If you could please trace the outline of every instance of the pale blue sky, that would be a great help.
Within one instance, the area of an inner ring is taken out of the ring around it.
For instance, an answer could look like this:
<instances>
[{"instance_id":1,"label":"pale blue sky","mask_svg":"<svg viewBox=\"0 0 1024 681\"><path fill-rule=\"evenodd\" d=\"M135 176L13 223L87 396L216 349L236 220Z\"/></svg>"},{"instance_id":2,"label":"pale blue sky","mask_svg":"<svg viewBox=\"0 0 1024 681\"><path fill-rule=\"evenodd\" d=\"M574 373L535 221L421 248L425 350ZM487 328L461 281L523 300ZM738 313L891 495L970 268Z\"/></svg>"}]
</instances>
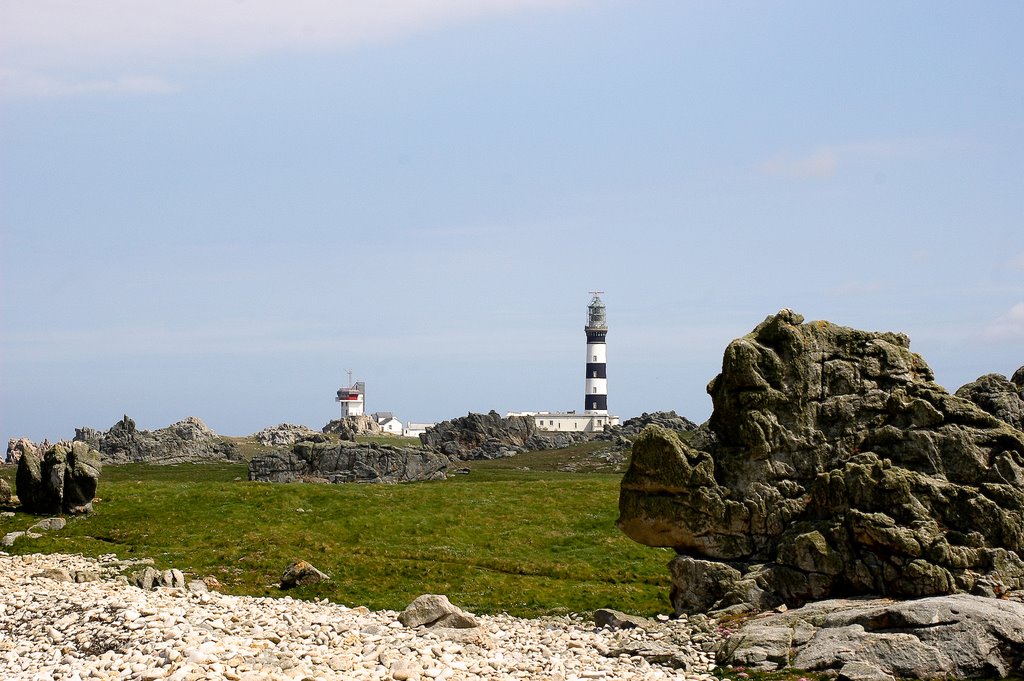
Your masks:
<instances>
[{"instance_id":1,"label":"pale blue sky","mask_svg":"<svg viewBox=\"0 0 1024 681\"><path fill-rule=\"evenodd\" d=\"M782 307L857 328L904 331L949 390L987 372L1011 373L1024 363L1024 4L1017 2L773 2L432 0L275 2L0 0L0 436L71 437L75 426L109 427L125 412L150 429L194 414L225 434L246 434L285 420L320 427L338 413L332 397L350 369L367 384L369 410L391 410L403 420L434 421L478 411L582 409L585 313L591 288L607 291L609 408L623 417L669 408L700 422L712 410L704 385L718 372L725 344Z\"/></svg>"}]
</instances>

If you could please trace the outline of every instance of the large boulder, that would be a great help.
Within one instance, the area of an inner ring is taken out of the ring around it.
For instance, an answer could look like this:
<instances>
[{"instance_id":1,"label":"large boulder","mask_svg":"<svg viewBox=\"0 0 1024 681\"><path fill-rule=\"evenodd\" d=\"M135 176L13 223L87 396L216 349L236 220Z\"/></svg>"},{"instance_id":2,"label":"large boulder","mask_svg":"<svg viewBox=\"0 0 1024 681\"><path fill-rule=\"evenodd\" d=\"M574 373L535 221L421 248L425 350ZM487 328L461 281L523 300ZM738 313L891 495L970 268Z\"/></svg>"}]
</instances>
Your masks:
<instances>
[{"instance_id":1,"label":"large boulder","mask_svg":"<svg viewBox=\"0 0 1024 681\"><path fill-rule=\"evenodd\" d=\"M165 465L209 461L241 461L242 456L237 446L214 432L202 420L191 416L170 426L152 431L138 430L134 421L126 415L105 432L87 428L77 428L74 440L85 442L99 451L105 464L148 463Z\"/></svg>"},{"instance_id":2,"label":"large boulder","mask_svg":"<svg viewBox=\"0 0 1024 681\"><path fill-rule=\"evenodd\" d=\"M449 461L447 457L431 450L409 447L404 448L374 444L356 444L344 441L337 443L303 440L288 449L280 449L252 459L249 464L249 479L254 481L277 482L320 480L333 483L354 482L381 483L395 483L445 479Z\"/></svg>"},{"instance_id":3,"label":"large boulder","mask_svg":"<svg viewBox=\"0 0 1024 681\"><path fill-rule=\"evenodd\" d=\"M727 346L721 374L708 385L715 411L688 446L670 431L652 425L635 441L629 468L621 483L619 527L634 540L651 546L674 547L672 603L679 613L715 607L762 608L839 596L866 594L917 597L962 591L989 594L1024 589L1024 434L964 399L951 395L933 381L932 372L903 334L865 332L821 321L804 324L801 316L786 309Z\"/></svg>"},{"instance_id":4,"label":"large boulder","mask_svg":"<svg viewBox=\"0 0 1024 681\"><path fill-rule=\"evenodd\" d=\"M985 375L957 390L956 395L972 402L988 413L1020 430L1024 430L1024 367L1020 367L1014 375L1013 380L1007 380L1003 375L994 373Z\"/></svg>"},{"instance_id":5,"label":"large boulder","mask_svg":"<svg viewBox=\"0 0 1024 681\"><path fill-rule=\"evenodd\" d=\"M20 503L28 512L44 514L67 513L74 514L91 512L99 477L102 467L100 453L83 442L59 442L42 452L29 450L24 451L20 459L16 475L16 490Z\"/></svg>"}]
</instances>

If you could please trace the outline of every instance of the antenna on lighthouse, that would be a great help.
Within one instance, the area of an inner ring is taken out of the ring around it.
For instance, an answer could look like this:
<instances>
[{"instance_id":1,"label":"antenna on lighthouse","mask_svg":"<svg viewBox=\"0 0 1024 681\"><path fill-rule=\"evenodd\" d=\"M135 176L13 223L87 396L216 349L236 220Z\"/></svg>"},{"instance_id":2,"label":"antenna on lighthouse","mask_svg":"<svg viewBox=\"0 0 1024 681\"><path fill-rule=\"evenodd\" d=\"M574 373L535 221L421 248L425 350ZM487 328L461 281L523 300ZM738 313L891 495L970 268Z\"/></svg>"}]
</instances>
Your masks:
<instances>
[{"instance_id":1,"label":"antenna on lighthouse","mask_svg":"<svg viewBox=\"0 0 1024 681\"><path fill-rule=\"evenodd\" d=\"M348 378L348 386L350 387L353 385L352 380L353 371L350 369L348 369L344 371L346 371Z\"/></svg>"}]
</instances>

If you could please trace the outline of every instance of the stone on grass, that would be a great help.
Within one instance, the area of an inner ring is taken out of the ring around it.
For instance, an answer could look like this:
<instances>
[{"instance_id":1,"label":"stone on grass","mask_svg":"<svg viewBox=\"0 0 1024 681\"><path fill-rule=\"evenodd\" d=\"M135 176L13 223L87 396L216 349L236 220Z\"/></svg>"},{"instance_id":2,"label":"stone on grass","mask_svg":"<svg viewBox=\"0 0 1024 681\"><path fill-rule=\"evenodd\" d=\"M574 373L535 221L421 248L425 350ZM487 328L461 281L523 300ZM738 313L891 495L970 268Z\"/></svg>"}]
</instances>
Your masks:
<instances>
[{"instance_id":1,"label":"stone on grass","mask_svg":"<svg viewBox=\"0 0 1024 681\"><path fill-rule=\"evenodd\" d=\"M298 560L290 564L285 570L281 577L280 584L280 589L286 589L313 584L329 579L329 576L318 569L306 561L302 560Z\"/></svg>"},{"instance_id":2,"label":"stone on grass","mask_svg":"<svg viewBox=\"0 0 1024 681\"><path fill-rule=\"evenodd\" d=\"M17 493L22 506L31 513L86 513L91 512L101 468L100 453L83 442L62 442L51 446L41 453L37 450L25 450L19 461L16 476Z\"/></svg>"},{"instance_id":3,"label":"stone on grass","mask_svg":"<svg viewBox=\"0 0 1024 681\"><path fill-rule=\"evenodd\" d=\"M66 525L66 520L61 517L52 517L41 521L32 526L28 531L58 531L63 529Z\"/></svg>"}]
</instances>

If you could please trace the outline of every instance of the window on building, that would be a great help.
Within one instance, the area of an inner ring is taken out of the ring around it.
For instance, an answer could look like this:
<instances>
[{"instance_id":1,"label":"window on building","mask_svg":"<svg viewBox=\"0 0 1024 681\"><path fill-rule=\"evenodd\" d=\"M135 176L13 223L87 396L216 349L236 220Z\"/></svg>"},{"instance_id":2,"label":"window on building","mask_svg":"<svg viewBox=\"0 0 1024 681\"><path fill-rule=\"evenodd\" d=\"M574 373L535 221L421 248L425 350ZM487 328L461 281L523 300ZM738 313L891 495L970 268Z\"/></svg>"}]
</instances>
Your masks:
<instances>
[{"instance_id":1,"label":"window on building","mask_svg":"<svg viewBox=\"0 0 1024 681\"><path fill-rule=\"evenodd\" d=\"M595 378L597 378L597 372L595 369L592 373L592 377Z\"/></svg>"},{"instance_id":2,"label":"window on building","mask_svg":"<svg viewBox=\"0 0 1024 681\"><path fill-rule=\"evenodd\" d=\"M597 362L597 355L593 355L593 362Z\"/></svg>"},{"instance_id":3,"label":"window on building","mask_svg":"<svg viewBox=\"0 0 1024 681\"><path fill-rule=\"evenodd\" d=\"M593 387L592 391L595 395L597 392L597 387Z\"/></svg>"}]
</instances>

